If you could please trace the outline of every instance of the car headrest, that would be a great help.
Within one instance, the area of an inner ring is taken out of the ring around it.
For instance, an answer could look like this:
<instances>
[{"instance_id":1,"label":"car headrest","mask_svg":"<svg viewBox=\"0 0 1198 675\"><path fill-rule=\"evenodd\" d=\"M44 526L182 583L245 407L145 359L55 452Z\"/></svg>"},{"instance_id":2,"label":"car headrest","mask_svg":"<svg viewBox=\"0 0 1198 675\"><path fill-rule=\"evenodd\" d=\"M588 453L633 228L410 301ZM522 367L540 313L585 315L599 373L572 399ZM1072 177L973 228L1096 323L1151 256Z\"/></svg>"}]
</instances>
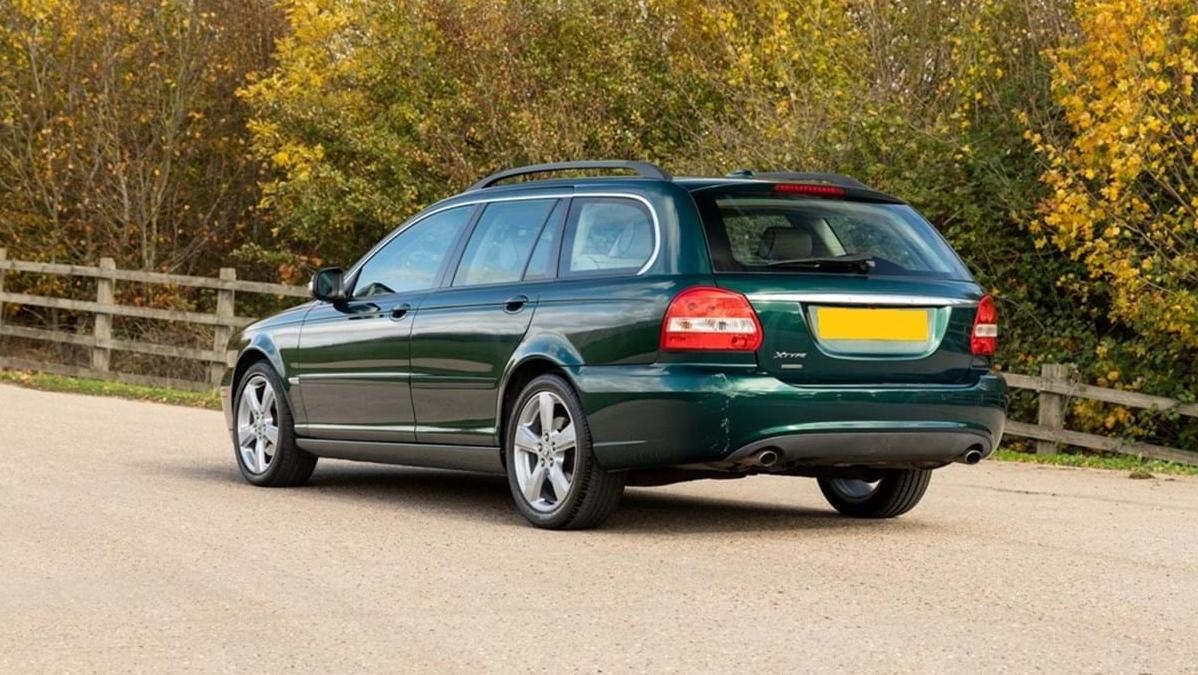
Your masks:
<instances>
[{"instance_id":1,"label":"car headrest","mask_svg":"<svg viewBox=\"0 0 1198 675\"><path fill-rule=\"evenodd\" d=\"M813 249L812 237L808 231L793 227L782 226L768 227L762 234L758 248L758 256L766 260L784 260L811 257Z\"/></svg>"}]
</instances>

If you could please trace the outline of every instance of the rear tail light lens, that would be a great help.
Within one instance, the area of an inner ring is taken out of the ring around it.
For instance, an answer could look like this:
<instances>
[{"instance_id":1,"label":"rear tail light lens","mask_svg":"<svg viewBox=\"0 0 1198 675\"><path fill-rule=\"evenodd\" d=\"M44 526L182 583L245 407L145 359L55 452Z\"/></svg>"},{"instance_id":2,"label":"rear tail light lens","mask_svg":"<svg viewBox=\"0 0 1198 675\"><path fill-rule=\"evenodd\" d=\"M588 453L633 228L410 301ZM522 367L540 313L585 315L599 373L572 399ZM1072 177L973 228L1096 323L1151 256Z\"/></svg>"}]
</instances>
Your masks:
<instances>
[{"instance_id":1,"label":"rear tail light lens","mask_svg":"<svg viewBox=\"0 0 1198 675\"><path fill-rule=\"evenodd\" d=\"M985 356L992 355L996 352L998 331L996 306L991 296L987 295L980 300L971 335L971 350L974 355Z\"/></svg>"},{"instance_id":2,"label":"rear tail light lens","mask_svg":"<svg viewBox=\"0 0 1198 675\"><path fill-rule=\"evenodd\" d=\"M728 290L711 287L694 287L684 291L675 297L667 309L663 323L660 344L662 350L698 350L755 351L761 346L763 334L756 312L744 295Z\"/></svg>"}]
</instances>

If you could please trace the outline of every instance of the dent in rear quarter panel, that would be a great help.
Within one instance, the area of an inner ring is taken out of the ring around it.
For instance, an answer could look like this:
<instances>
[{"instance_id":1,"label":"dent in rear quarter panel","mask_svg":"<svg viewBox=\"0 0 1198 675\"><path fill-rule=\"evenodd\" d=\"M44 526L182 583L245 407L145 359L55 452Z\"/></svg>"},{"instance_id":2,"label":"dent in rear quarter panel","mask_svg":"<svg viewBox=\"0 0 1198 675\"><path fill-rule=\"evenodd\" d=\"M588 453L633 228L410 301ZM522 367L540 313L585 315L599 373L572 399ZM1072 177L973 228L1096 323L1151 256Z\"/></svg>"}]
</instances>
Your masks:
<instances>
[{"instance_id":1,"label":"dent in rear quarter panel","mask_svg":"<svg viewBox=\"0 0 1198 675\"><path fill-rule=\"evenodd\" d=\"M723 457L732 451L733 411L734 402L740 394L734 386L730 373L751 371L753 367L703 365L652 364L626 367L598 366L573 369L572 374L583 394L583 405L587 412L597 460L606 468L655 467L694 462L695 458Z\"/></svg>"}]
</instances>

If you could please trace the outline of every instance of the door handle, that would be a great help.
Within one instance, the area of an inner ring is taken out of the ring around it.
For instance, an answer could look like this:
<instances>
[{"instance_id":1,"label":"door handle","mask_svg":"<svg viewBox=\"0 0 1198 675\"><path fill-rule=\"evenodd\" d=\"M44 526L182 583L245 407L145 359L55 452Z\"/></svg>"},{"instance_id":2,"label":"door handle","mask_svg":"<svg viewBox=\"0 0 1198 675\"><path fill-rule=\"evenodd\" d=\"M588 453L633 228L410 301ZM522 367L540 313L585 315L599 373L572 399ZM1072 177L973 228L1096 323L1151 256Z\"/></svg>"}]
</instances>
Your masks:
<instances>
[{"instance_id":1,"label":"door handle","mask_svg":"<svg viewBox=\"0 0 1198 675\"><path fill-rule=\"evenodd\" d=\"M404 303L393 308L390 313L390 318L394 320L399 320L405 317L411 309L411 305Z\"/></svg>"},{"instance_id":2,"label":"door handle","mask_svg":"<svg viewBox=\"0 0 1198 675\"><path fill-rule=\"evenodd\" d=\"M507 300L504 307L505 311L509 313L518 313L529 301L529 297L522 295L517 295Z\"/></svg>"}]
</instances>

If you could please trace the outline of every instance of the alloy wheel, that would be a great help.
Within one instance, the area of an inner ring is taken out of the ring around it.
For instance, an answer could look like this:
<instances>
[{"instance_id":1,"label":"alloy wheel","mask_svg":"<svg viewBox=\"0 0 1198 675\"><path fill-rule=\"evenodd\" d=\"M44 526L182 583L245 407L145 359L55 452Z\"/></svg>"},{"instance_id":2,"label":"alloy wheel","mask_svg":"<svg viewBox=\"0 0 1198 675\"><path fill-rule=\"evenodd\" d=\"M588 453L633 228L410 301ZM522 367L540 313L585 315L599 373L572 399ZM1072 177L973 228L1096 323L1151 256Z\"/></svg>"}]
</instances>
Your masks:
<instances>
[{"instance_id":1,"label":"alloy wheel","mask_svg":"<svg viewBox=\"0 0 1198 675\"><path fill-rule=\"evenodd\" d=\"M237 440L239 452L244 466L250 473L258 475L265 473L269 468L277 450L279 440L278 413L277 397L269 381L263 375L255 375L247 379L242 388L239 400L237 420Z\"/></svg>"},{"instance_id":2,"label":"alloy wheel","mask_svg":"<svg viewBox=\"0 0 1198 675\"><path fill-rule=\"evenodd\" d=\"M559 396L549 391L539 391L526 402L519 415L514 437L513 460L516 479L523 498L534 509L541 512L552 512L567 498L574 480L577 452L577 441L575 427L567 407Z\"/></svg>"}]
</instances>

